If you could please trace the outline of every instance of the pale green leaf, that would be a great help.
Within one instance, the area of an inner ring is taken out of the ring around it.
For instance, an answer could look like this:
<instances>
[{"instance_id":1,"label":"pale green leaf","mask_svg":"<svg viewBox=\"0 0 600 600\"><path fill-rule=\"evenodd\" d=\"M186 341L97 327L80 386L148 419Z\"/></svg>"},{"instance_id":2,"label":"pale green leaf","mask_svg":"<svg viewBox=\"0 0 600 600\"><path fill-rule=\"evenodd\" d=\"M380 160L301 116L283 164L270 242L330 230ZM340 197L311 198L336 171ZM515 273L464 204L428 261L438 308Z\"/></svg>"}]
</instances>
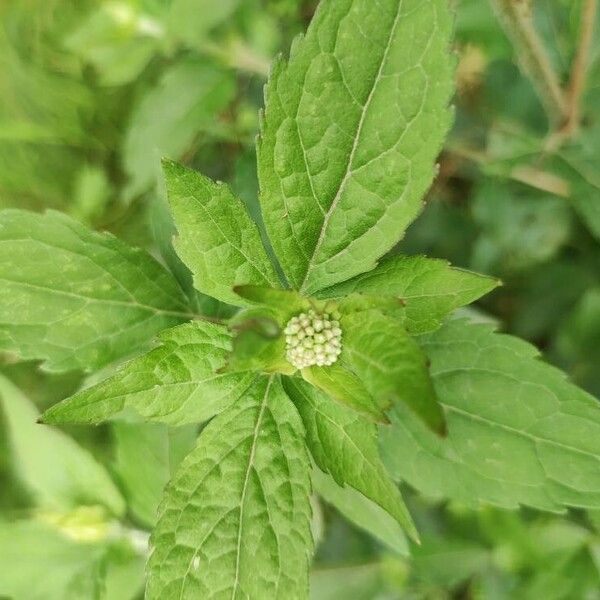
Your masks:
<instances>
[{"instance_id":1,"label":"pale green leaf","mask_svg":"<svg viewBox=\"0 0 600 600\"><path fill-rule=\"evenodd\" d=\"M152 536L152 552L149 563L150 577L147 592L149 600L228 598L232 599L265 598L288 600L305 598L307 594L307 578L312 546L310 527L310 463L305 444L302 423L293 405L284 393L278 378L261 379L233 406L213 420L202 432L197 448L185 459L166 492L158 524Z\"/></svg>"},{"instance_id":2,"label":"pale green leaf","mask_svg":"<svg viewBox=\"0 0 600 600\"><path fill-rule=\"evenodd\" d=\"M193 47L198 47L202 49L208 32L230 18L240 3L240 0L203 0L199 2L195 0L175 0L170 4L169 27L171 34Z\"/></svg>"},{"instance_id":3,"label":"pale green leaf","mask_svg":"<svg viewBox=\"0 0 600 600\"><path fill-rule=\"evenodd\" d=\"M265 251L256 225L252 222L240 200L233 195L227 185L214 182L194 171L166 160L163 164L168 196L179 235L174 244L180 257L192 271L196 288L202 292L230 304L243 304L242 300L233 290L234 286L250 284L276 287L278 283L277 275Z\"/></svg>"},{"instance_id":4,"label":"pale green leaf","mask_svg":"<svg viewBox=\"0 0 600 600\"><path fill-rule=\"evenodd\" d=\"M0 349L16 353L24 359L41 359L48 370L57 371L97 369L137 351L159 331L190 318L185 297L175 280L166 270L145 252L130 247L108 234L93 232L60 213L50 212L43 215L17 210L0 211Z\"/></svg>"},{"instance_id":5,"label":"pale green leaf","mask_svg":"<svg viewBox=\"0 0 600 600\"><path fill-rule=\"evenodd\" d=\"M405 326L410 333L421 333L436 329L444 318L455 309L470 304L500 285L497 280L464 270L453 268L445 261L418 256L394 256L383 260L374 270L323 291L319 296L324 297L341 297L351 293L371 294L375 296L392 295L401 299L405 304Z\"/></svg>"},{"instance_id":6,"label":"pale green leaf","mask_svg":"<svg viewBox=\"0 0 600 600\"><path fill-rule=\"evenodd\" d=\"M62 432L37 423L39 415L35 407L8 379L0 377L0 407L5 417L15 471L32 493L37 507L55 510L69 510L81 505L102 505L117 515L122 515L126 507L121 495L105 469L90 454Z\"/></svg>"},{"instance_id":7,"label":"pale green leaf","mask_svg":"<svg viewBox=\"0 0 600 600\"><path fill-rule=\"evenodd\" d=\"M427 366L427 358L418 344L406 331L397 320L376 310L343 315L341 325L344 332L342 357L380 406L387 410L390 406L404 402L431 430L443 435L446 429L444 415L436 396Z\"/></svg>"},{"instance_id":8,"label":"pale green leaf","mask_svg":"<svg viewBox=\"0 0 600 600\"><path fill-rule=\"evenodd\" d=\"M91 388L85 389L51 408L43 414L45 423L98 423L131 409L146 419L164 422L173 425L203 422L229 406L247 389L255 376L251 373L217 373L224 365L231 348L231 335L224 326L202 321L197 321L162 332L159 336L160 346L125 365L113 376Z\"/></svg>"},{"instance_id":9,"label":"pale green leaf","mask_svg":"<svg viewBox=\"0 0 600 600\"><path fill-rule=\"evenodd\" d=\"M407 540L403 530L390 514L358 491L351 487L338 485L333 478L319 469L315 467L312 479L315 490L324 500L333 506L347 519L376 538L392 551L402 556L409 556L409 551Z\"/></svg>"},{"instance_id":10,"label":"pale green leaf","mask_svg":"<svg viewBox=\"0 0 600 600\"><path fill-rule=\"evenodd\" d=\"M288 64L281 61L275 64L266 92L266 106L258 148L259 170L263 215L274 248L289 281L308 295L375 267L376 261L395 245L422 208L423 197L435 174L434 162L453 117L448 105L452 90L453 57L449 49L452 21L447 0L380 0L375 7L371 0L331 0L321 2L305 36L293 46Z\"/></svg>"},{"instance_id":11,"label":"pale green leaf","mask_svg":"<svg viewBox=\"0 0 600 600\"><path fill-rule=\"evenodd\" d=\"M392 417L392 426L381 431L381 445L384 461L395 477L406 481L424 494L456 500L468 506L477 506L483 503L509 508L525 505L558 512L568 506L600 508L600 406L597 400L569 382L563 373L540 361L537 350L521 340L494 332L490 325L470 324L464 321L452 321L424 341L425 350L431 360L431 371L438 397L446 412L449 434L444 440L429 432L409 411L398 405Z\"/></svg>"},{"instance_id":12,"label":"pale green leaf","mask_svg":"<svg viewBox=\"0 0 600 600\"><path fill-rule=\"evenodd\" d=\"M88 574L95 570L105 550L102 545L77 542L65 536L57 530L45 524L33 521L19 521L15 522L0 522L0 597L12 600L65 600L69 590L83 574Z\"/></svg>"},{"instance_id":13,"label":"pale green leaf","mask_svg":"<svg viewBox=\"0 0 600 600\"><path fill-rule=\"evenodd\" d=\"M125 137L123 151L124 166L130 180L124 193L127 201L145 191L155 183L158 162L163 157L178 159L187 151L199 134L215 126L215 117L230 103L235 91L235 82L231 72L212 65L205 59L181 60L165 71L155 88L145 95L133 113Z\"/></svg>"},{"instance_id":14,"label":"pale green leaf","mask_svg":"<svg viewBox=\"0 0 600 600\"><path fill-rule=\"evenodd\" d=\"M380 562L373 563L371 562L367 564L349 565L315 568L311 574L310 600L339 600L343 598L354 600L369 600L378 599L389 590L386 579L386 574Z\"/></svg>"},{"instance_id":15,"label":"pale green leaf","mask_svg":"<svg viewBox=\"0 0 600 600\"><path fill-rule=\"evenodd\" d=\"M113 424L115 443L115 471L121 483L127 501L128 509L138 521L151 528L156 522L158 506L164 489L181 461L194 446L197 436L197 427L193 425L175 428L158 423L145 423L120 421Z\"/></svg>"},{"instance_id":16,"label":"pale green leaf","mask_svg":"<svg viewBox=\"0 0 600 600\"><path fill-rule=\"evenodd\" d=\"M389 476L379 456L377 445L377 427L352 410L332 401L313 387L299 379L285 378L284 384L287 391L300 413L306 429L307 443L314 459L320 469L331 475L339 485L349 485L386 510L411 537L416 538L417 534L400 492Z\"/></svg>"}]
</instances>

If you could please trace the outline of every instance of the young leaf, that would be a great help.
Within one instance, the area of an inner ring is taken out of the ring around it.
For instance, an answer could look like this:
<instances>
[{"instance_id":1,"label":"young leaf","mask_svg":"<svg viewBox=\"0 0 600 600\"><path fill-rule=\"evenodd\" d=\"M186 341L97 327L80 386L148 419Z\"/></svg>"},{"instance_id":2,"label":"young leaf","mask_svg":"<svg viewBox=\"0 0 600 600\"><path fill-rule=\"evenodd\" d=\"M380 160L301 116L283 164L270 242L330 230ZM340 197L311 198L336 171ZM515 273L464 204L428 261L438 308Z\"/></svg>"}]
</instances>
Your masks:
<instances>
[{"instance_id":1,"label":"young leaf","mask_svg":"<svg viewBox=\"0 0 600 600\"><path fill-rule=\"evenodd\" d=\"M416 341L411 337L397 320L376 310L344 315L341 322L344 335L342 358L348 364L380 406L386 409L397 403L404 403L431 429L442 436L446 430L444 414L438 402L427 367L427 359Z\"/></svg>"},{"instance_id":2,"label":"young leaf","mask_svg":"<svg viewBox=\"0 0 600 600\"><path fill-rule=\"evenodd\" d=\"M338 485L333 478L316 467L313 471L312 481L316 492L327 502L332 505L347 519L379 540L393 552L402 556L409 556L409 551L407 540L403 530L390 514L358 491L351 487Z\"/></svg>"},{"instance_id":3,"label":"young leaf","mask_svg":"<svg viewBox=\"0 0 600 600\"><path fill-rule=\"evenodd\" d=\"M176 428L157 423L122 422L112 424L115 441L115 469L126 497L129 511L146 526L153 527L156 521L158 507L164 489L180 462L194 446L197 438L197 427L192 425ZM139 460L142 455L145 460Z\"/></svg>"},{"instance_id":4,"label":"young leaf","mask_svg":"<svg viewBox=\"0 0 600 600\"><path fill-rule=\"evenodd\" d=\"M202 321L196 321L162 332L159 336L161 345L148 353L133 360L121 368L115 375L92 387L81 391L46 411L43 416L44 423L99 423L128 409L132 409L147 419L178 425L204 422L230 405L250 386L255 375L251 373L216 373L224 365L231 348L231 335L224 326Z\"/></svg>"},{"instance_id":5,"label":"young leaf","mask_svg":"<svg viewBox=\"0 0 600 600\"><path fill-rule=\"evenodd\" d=\"M238 305L242 304L241 298L233 291L233 286L251 284L278 287L278 280L275 271L265 251L256 225L252 222L240 200L236 198L225 184L216 183L192 170L170 161L164 161L163 166L169 200L179 234L174 245L180 257L192 271L197 290L230 304Z\"/></svg>"},{"instance_id":6,"label":"young leaf","mask_svg":"<svg viewBox=\"0 0 600 600\"><path fill-rule=\"evenodd\" d=\"M43 215L17 210L0 211L0 349L17 353L24 359L43 359L45 368L52 371L87 370L98 369L139 349L159 331L190 318L186 298L174 278L145 252L129 247L111 235L93 232L64 215L52 211Z\"/></svg>"},{"instance_id":7,"label":"young leaf","mask_svg":"<svg viewBox=\"0 0 600 600\"><path fill-rule=\"evenodd\" d=\"M395 256L382 260L374 270L356 277L348 281L327 289L320 293L318 297L329 298L342 297L351 293L369 294L374 296L391 295L398 297L405 302L405 326L410 333L417 334L433 330L439 327L443 318L457 308L470 304L499 285L498 280L452 267L446 261L418 256Z\"/></svg>"},{"instance_id":8,"label":"young leaf","mask_svg":"<svg viewBox=\"0 0 600 600\"><path fill-rule=\"evenodd\" d=\"M439 399L446 411L449 432L446 440L435 436L401 405L396 406L391 427L382 430L382 455L392 474L428 495L449 498L470 506L488 503L512 509L521 504L552 511L562 510L565 506L600 507L600 407L595 399L569 382L561 371L539 361L537 350L521 340L494 332L491 326L453 320L425 339L424 348L431 360L431 372Z\"/></svg>"},{"instance_id":9,"label":"young leaf","mask_svg":"<svg viewBox=\"0 0 600 600\"><path fill-rule=\"evenodd\" d=\"M299 411L306 429L306 440L313 457L319 468L332 476L339 485L349 485L386 510L413 539L419 537L397 486L393 483L380 459L377 444L377 428L354 411L330 400L312 386L296 378L286 378L283 385Z\"/></svg>"},{"instance_id":10,"label":"young leaf","mask_svg":"<svg viewBox=\"0 0 600 600\"><path fill-rule=\"evenodd\" d=\"M125 504L121 495L104 468L88 453L62 432L37 424L38 413L34 405L7 379L0 377L0 407L5 417L16 471L33 494L36 503L39 507L55 510L68 510L83 504L104 506L116 515L122 515L125 509Z\"/></svg>"},{"instance_id":11,"label":"young leaf","mask_svg":"<svg viewBox=\"0 0 600 600\"><path fill-rule=\"evenodd\" d=\"M310 463L305 446L302 422L276 376L261 379L235 404L212 421L202 432L197 448L185 459L166 492L158 524L152 536L153 548L149 563L150 575L147 592L149 600L172 598L304 598L307 593L307 578L312 546L310 527Z\"/></svg>"},{"instance_id":12,"label":"young leaf","mask_svg":"<svg viewBox=\"0 0 600 600\"><path fill-rule=\"evenodd\" d=\"M267 306L280 315L284 322L286 321L293 315L310 309L311 305L310 301L293 290L276 289L259 286L247 286L236 286L235 293L242 298L252 304Z\"/></svg>"},{"instance_id":13,"label":"young leaf","mask_svg":"<svg viewBox=\"0 0 600 600\"><path fill-rule=\"evenodd\" d=\"M305 380L323 391L331 398L337 402L354 410L372 420L378 422L388 422L384 412L389 406L379 406L366 388L361 380L349 370L338 364L324 367L314 366L302 369L302 375Z\"/></svg>"},{"instance_id":14,"label":"young leaf","mask_svg":"<svg viewBox=\"0 0 600 600\"><path fill-rule=\"evenodd\" d=\"M449 49L452 21L447 0L381 0L374 11L371 0L329 0L321 3L305 36L293 46L288 64L277 62L266 89L266 106L258 148L258 166L264 218L272 243L286 275L295 288L310 294L373 268L377 260L395 245L421 208L423 196L435 173L434 163L453 116L448 104L452 91L453 58Z\"/></svg>"}]
</instances>

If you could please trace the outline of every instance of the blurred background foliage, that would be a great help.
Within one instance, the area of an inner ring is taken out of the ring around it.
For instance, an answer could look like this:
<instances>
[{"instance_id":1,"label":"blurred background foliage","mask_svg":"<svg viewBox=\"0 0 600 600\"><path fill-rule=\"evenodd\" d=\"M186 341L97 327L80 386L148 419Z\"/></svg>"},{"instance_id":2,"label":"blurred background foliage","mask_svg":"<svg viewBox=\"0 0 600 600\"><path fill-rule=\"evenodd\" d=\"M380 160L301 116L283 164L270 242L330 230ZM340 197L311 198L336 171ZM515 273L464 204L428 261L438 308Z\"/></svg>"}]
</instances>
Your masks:
<instances>
[{"instance_id":1,"label":"blurred background foliage","mask_svg":"<svg viewBox=\"0 0 600 600\"><path fill-rule=\"evenodd\" d=\"M0 5L0 208L57 209L151 251L187 278L170 247L171 228L157 165L161 156L175 158L233 186L259 224L254 144L263 89L271 59L307 27L317 0L4 0ZM510 42L487 0L455 0L457 69L456 124L440 160L440 174L422 214L398 248L405 253L424 253L502 278L504 286L469 312L470 317L495 321L500 328L530 340L583 387L600 396L600 194L600 26L592 40L586 89L582 97L581 127L565 133L551 128L535 86L518 66L519 51ZM37 413L76 390L84 382L82 373L55 375L40 372L36 365L1 356L0 373L0 596L20 600L134 599L142 597L144 557L162 488L198 434L194 428L173 429L124 421L100 428L53 429L34 425ZM414 548L357 500L342 516L324 501L315 504L314 534L320 541L312 579L312 600L457 599L600 600L600 514L578 510L556 516L523 509L512 513L487 507L475 512L438 500L418 497L407 490L410 505L423 536L423 545ZM533 19L560 82L568 83L580 43L586 0L533 0ZM214 313L219 307L199 297L199 309ZM367 520L374 536L363 531Z\"/></svg>"}]
</instances>

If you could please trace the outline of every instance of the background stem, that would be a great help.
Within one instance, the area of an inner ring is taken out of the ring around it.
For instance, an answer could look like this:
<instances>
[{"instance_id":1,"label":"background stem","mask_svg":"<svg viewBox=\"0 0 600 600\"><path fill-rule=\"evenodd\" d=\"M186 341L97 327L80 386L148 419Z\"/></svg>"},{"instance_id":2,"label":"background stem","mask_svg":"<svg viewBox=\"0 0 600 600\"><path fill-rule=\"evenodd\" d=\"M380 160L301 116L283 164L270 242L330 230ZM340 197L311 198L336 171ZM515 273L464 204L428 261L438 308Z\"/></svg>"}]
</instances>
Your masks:
<instances>
[{"instance_id":1,"label":"background stem","mask_svg":"<svg viewBox=\"0 0 600 600\"><path fill-rule=\"evenodd\" d=\"M553 67L549 55L534 27L531 11L531 3L527 0L490 0L506 32L514 46L522 69L532 82L538 95L544 106L551 124L553 128L559 127L565 120L567 113L567 101L558 77Z\"/></svg>"}]
</instances>

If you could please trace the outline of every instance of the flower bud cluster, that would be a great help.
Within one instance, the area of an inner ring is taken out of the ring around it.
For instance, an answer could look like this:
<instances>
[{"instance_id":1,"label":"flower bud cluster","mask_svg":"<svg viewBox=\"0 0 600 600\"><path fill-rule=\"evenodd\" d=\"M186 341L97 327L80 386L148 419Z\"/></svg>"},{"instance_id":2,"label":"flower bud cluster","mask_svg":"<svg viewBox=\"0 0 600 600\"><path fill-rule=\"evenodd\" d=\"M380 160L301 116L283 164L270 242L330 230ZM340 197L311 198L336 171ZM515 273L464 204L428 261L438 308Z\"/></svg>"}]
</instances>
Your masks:
<instances>
[{"instance_id":1,"label":"flower bud cluster","mask_svg":"<svg viewBox=\"0 0 600 600\"><path fill-rule=\"evenodd\" d=\"M290 319L284 330L286 338L286 358L296 369L301 369L316 365L321 366L330 366L336 362L341 352L342 346L342 332L338 320L328 313L319 314L310 309L307 313L302 313Z\"/></svg>"}]
</instances>

